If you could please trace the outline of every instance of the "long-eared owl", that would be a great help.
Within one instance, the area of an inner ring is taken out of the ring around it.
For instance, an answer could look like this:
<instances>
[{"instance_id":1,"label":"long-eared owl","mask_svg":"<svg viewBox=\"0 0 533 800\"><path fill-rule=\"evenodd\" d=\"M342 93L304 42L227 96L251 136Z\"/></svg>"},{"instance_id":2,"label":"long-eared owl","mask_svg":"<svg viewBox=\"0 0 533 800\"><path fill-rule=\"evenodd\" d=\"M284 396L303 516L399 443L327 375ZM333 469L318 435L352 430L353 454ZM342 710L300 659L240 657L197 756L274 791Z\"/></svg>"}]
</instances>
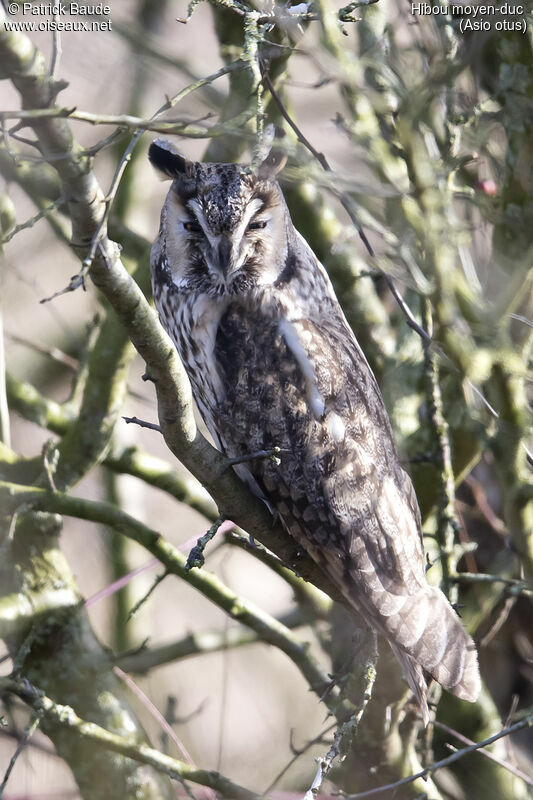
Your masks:
<instances>
[{"instance_id":1,"label":"long-eared owl","mask_svg":"<svg viewBox=\"0 0 533 800\"><path fill-rule=\"evenodd\" d=\"M348 603L389 642L428 721L424 671L459 698L475 701L480 683L475 646L442 591L427 585L419 510L412 484L399 463L387 414L376 380L343 314L325 270L293 225L270 158L255 173L243 165L189 162L166 142L158 139L150 146L149 159L163 176L172 179L151 258L153 293L161 321L175 344L188 373L197 405L218 447L230 458L278 446L282 450L279 461L257 458L235 466L237 473L280 519L284 527L338 587Z\"/></svg>"}]
</instances>

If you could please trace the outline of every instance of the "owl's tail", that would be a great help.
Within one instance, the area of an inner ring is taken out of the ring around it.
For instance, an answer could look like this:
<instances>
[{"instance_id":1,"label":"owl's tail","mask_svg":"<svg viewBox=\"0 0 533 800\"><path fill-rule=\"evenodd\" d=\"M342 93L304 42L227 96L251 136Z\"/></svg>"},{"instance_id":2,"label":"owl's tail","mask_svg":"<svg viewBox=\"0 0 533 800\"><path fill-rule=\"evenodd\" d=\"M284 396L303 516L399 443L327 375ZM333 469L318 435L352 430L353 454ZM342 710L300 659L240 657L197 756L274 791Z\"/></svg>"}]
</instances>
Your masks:
<instances>
[{"instance_id":1,"label":"owl's tail","mask_svg":"<svg viewBox=\"0 0 533 800\"><path fill-rule=\"evenodd\" d=\"M412 596L406 605L412 605L412 609L402 608L400 614L389 617L386 621L387 637L396 656L404 669L406 678L418 701L426 724L428 720L428 713L426 697L426 684L423 669L433 677L441 686L461 699L473 702L478 698L481 685L475 644L464 628L460 620L444 595L439 589L429 586L424 591Z\"/></svg>"},{"instance_id":2,"label":"owl's tail","mask_svg":"<svg viewBox=\"0 0 533 800\"><path fill-rule=\"evenodd\" d=\"M392 642L389 643L393 652L403 669L404 675L410 688L413 693L421 711L424 724L426 727L429 722L429 711L427 701L427 686L423 671L421 667L412 657L398 647Z\"/></svg>"}]
</instances>

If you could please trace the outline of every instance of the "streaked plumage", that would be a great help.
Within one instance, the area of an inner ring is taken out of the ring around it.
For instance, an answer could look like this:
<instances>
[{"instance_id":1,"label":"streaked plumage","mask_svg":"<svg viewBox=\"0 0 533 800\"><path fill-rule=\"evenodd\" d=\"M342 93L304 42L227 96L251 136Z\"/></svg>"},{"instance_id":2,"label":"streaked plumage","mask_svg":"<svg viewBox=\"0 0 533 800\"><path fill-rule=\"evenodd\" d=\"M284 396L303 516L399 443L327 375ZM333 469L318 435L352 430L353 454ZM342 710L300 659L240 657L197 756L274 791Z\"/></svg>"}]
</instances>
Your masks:
<instances>
[{"instance_id":1,"label":"streaked plumage","mask_svg":"<svg viewBox=\"0 0 533 800\"><path fill-rule=\"evenodd\" d=\"M376 380L343 314L326 272L292 224L283 196L267 161L255 174L242 165L189 163L159 139L150 148L150 161L173 182L162 210L159 236L152 249L153 292L158 312L188 371L197 405L218 446L230 457L279 446L283 451L280 463L260 458L235 467L239 475L279 516L285 528L314 559L364 619L387 638L427 719L425 670L456 696L473 701L479 692L479 677L475 647L443 593L427 585L418 506L411 481L399 464L388 418Z\"/></svg>"}]
</instances>

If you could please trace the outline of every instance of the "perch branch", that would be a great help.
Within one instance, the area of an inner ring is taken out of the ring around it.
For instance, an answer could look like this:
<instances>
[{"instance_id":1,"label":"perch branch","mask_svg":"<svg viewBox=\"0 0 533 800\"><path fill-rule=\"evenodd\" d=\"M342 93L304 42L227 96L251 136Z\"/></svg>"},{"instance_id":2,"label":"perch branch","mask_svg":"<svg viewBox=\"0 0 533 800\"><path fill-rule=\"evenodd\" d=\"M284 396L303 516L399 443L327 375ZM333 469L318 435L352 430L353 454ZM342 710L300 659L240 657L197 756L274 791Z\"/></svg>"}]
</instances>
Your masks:
<instances>
[{"instance_id":1,"label":"perch branch","mask_svg":"<svg viewBox=\"0 0 533 800\"><path fill-rule=\"evenodd\" d=\"M23 504L35 510L45 511L101 523L120 532L144 547L164 565L167 571L185 580L234 619L250 627L265 641L281 649L294 663L308 682L311 689L321 698L331 682L327 673L310 653L306 644L297 639L291 631L257 606L234 593L214 575L198 569L186 570L187 560L183 554L168 542L158 533L121 510L112 504L85 500L62 493L0 481L0 496L7 510L18 508ZM341 701L339 691L332 691L323 699L331 712L344 718L351 713L350 703Z\"/></svg>"},{"instance_id":2,"label":"perch branch","mask_svg":"<svg viewBox=\"0 0 533 800\"><path fill-rule=\"evenodd\" d=\"M160 422L166 443L177 458L201 480L226 516L252 533L289 564L293 558L294 547L279 523L272 525L272 517L262 503L251 495L228 466L226 459L198 432L193 413L190 385L174 347L158 323L155 313L121 262L117 245L109 239L105 227L100 234L100 243L90 269L92 280L105 296L126 328L135 347L148 366L156 386ZM52 118L33 120L31 124L40 140L44 154L58 173L71 215L76 250L82 261L89 249L106 208L105 198L91 169L90 161L72 135L67 119ZM22 96L25 108L53 108L56 89L48 74L42 54L25 35L0 31L0 54L5 70ZM310 558L304 555L299 558L298 570L302 576L323 588L335 599L340 599L337 591Z\"/></svg>"}]
</instances>

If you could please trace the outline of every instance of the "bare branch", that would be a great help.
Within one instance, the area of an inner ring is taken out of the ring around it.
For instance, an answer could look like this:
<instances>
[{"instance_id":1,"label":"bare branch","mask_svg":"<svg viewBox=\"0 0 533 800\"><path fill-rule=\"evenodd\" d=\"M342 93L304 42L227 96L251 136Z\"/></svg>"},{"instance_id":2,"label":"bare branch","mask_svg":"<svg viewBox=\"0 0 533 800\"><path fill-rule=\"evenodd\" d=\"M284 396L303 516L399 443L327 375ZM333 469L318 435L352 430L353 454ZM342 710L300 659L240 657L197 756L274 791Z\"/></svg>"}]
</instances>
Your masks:
<instances>
[{"instance_id":1,"label":"bare branch","mask_svg":"<svg viewBox=\"0 0 533 800\"><path fill-rule=\"evenodd\" d=\"M0 681L0 694L10 693L16 695L37 712L59 726L69 729L74 734L94 743L98 746L121 754L138 762L147 764L170 777L181 781L186 780L206 786L233 800L261 800L259 795L235 784L217 772L201 769L165 755L145 745L137 745L120 736L105 729L93 722L88 722L79 717L71 706L58 704L27 682L19 682L3 677Z\"/></svg>"},{"instance_id":2,"label":"bare branch","mask_svg":"<svg viewBox=\"0 0 533 800\"><path fill-rule=\"evenodd\" d=\"M120 532L142 545L166 567L167 571L185 580L236 620L251 627L265 641L281 649L295 664L319 698L323 698L326 690L331 684L328 674L309 651L307 645L296 638L293 633L256 605L234 593L214 575L198 569L186 570L186 557L158 533L111 504L85 500L62 493L0 481L0 496L7 511L24 503L33 508L101 523ZM346 718L352 712L351 704L342 700L339 691L335 690L328 693L324 699L329 711ZM54 603L59 601L52 596ZM10 619L6 616L6 625Z\"/></svg>"},{"instance_id":3,"label":"bare branch","mask_svg":"<svg viewBox=\"0 0 533 800\"><path fill-rule=\"evenodd\" d=\"M272 96L279 108L282 115L295 133L299 141L309 150L325 171L332 172L331 168L324 154L317 151L305 136L289 114L283 103L272 82L266 67L263 71L263 78L267 85ZM428 334L417 322L407 304L397 289L391 277L385 273L383 273L388 286L395 299L405 316L408 324L424 341L430 341ZM350 218L369 255L373 258L375 253L360 223L352 201L345 193L335 192Z\"/></svg>"},{"instance_id":4,"label":"bare branch","mask_svg":"<svg viewBox=\"0 0 533 800\"><path fill-rule=\"evenodd\" d=\"M361 720L371 698L373 688L376 678L376 666L378 654L377 645L377 635L373 631L372 636L373 641L371 653L364 667L363 678L363 689L361 702L353 715L336 730L333 742L326 755L322 758L317 760L318 765L316 774L310 789L306 792L304 800L313 800L317 797L323 782L332 768L335 760L347 753L360 724Z\"/></svg>"},{"instance_id":5,"label":"bare branch","mask_svg":"<svg viewBox=\"0 0 533 800\"><path fill-rule=\"evenodd\" d=\"M377 787L373 789L359 793L353 794L342 793L346 800L360 800L393 790L424 777L463 758L467 755L483 748L526 727L530 727L533 722L533 713L529 713L521 720L503 729L489 738L461 749L446 758L432 764L415 774L395 782Z\"/></svg>"},{"instance_id":6,"label":"bare branch","mask_svg":"<svg viewBox=\"0 0 533 800\"><path fill-rule=\"evenodd\" d=\"M533 787L533 780L521 770L487 750L482 748L477 750L478 753L488 758L497 764L510 772L522 780L525 784ZM475 743L457 731L445 724L434 719L433 725L438 728L452 735L464 744L471 746L475 745Z\"/></svg>"},{"instance_id":7,"label":"bare branch","mask_svg":"<svg viewBox=\"0 0 533 800\"><path fill-rule=\"evenodd\" d=\"M116 663L127 672L145 674L155 667L193 656L212 653L263 642L255 631L245 626L234 626L223 630L203 631L192 633L174 642L155 647L142 647L135 652L120 654L116 657ZM308 619L297 609L277 618L278 622L291 630L307 624Z\"/></svg>"},{"instance_id":8,"label":"bare branch","mask_svg":"<svg viewBox=\"0 0 533 800\"><path fill-rule=\"evenodd\" d=\"M216 499L226 515L277 552L285 560L291 562L293 548L279 524L273 526L270 515L262 503L251 495L228 466L226 459L207 442L197 429L193 414L190 385L173 346L139 288L121 263L117 246L108 239L105 231L101 231L100 244L90 270L93 281L108 299L119 319L126 328L134 345L149 367L156 386L161 427L167 445L192 473L197 475ZM44 154L57 171L69 204L73 227L73 238L82 260L89 250L106 208L105 199L81 147L74 139L66 120L51 117L30 122L41 139ZM15 85L23 97L25 106L32 108L50 108L55 96L41 56L33 44L24 35L5 32L0 35L0 53ZM338 599L339 593L309 557L302 555L298 562L299 573L323 587L328 585L328 593ZM168 102L169 107L197 86L199 82L185 89ZM225 74L225 67L213 75Z\"/></svg>"}]
</instances>

